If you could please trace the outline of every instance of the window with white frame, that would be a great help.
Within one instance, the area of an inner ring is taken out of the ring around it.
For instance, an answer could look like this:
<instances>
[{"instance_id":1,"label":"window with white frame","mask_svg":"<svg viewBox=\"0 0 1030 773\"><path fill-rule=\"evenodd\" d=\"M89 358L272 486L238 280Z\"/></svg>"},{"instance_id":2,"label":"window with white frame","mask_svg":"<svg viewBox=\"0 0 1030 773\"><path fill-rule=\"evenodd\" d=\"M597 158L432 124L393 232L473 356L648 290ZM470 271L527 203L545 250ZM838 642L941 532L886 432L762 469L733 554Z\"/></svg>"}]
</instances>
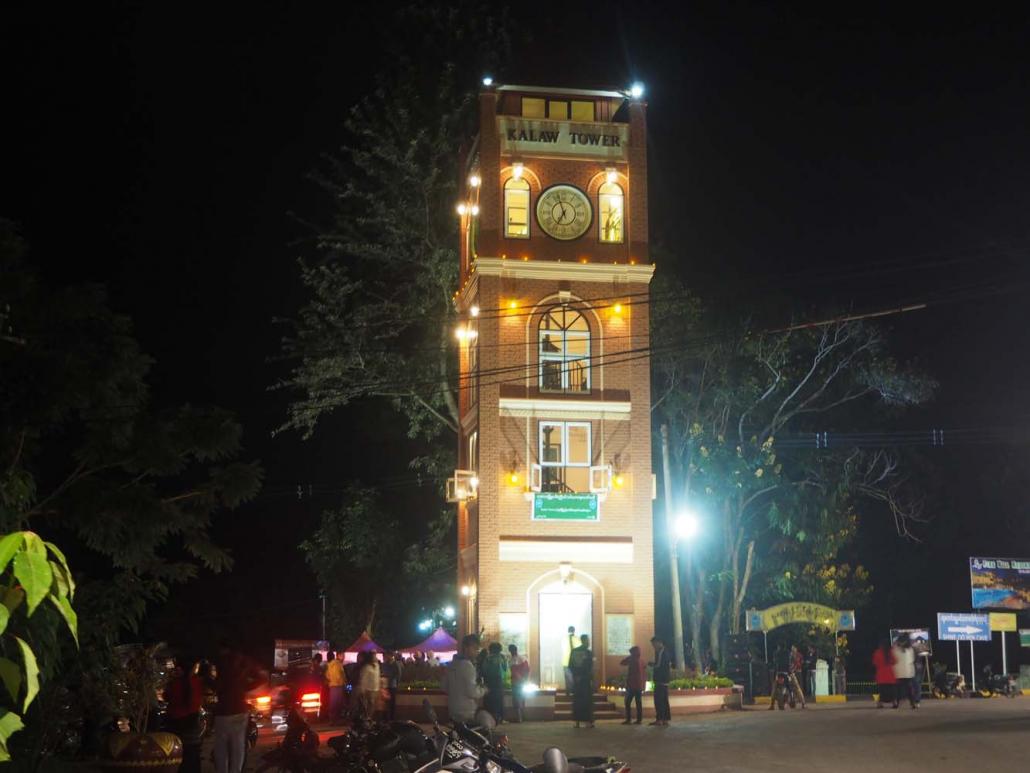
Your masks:
<instances>
[{"instance_id":1,"label":"window with white frame","mask_svg":"<svg viewBox=\"0 0 1030 773\"><path fill-rule=\"evenodd\" d=\"M589 422L539 421L539 463L541 467L541 491L554 493L577 493L590 492L591 439L591 426Z\"/></svg>"},{"instance_id":2,"label":"window with white frame","mask_svg":"<svg viewBox=\"0 0 1030 773\"><path fill-rule=\"evenodd\" d=\"M530 238L529 227L530 187L526 180L520 178L512 177L504 184L504 198L505 238Z\"/></svg>"},{"instance_id":3,"label":"window with white frame","mask_svg":"<svg viewBox=\"0 0 1030 773\"><path fill-rule=\"evenodd\" d=\"M580 312L565 305L553 307L544 313L538 326L539 356L539 386L542 391L584 393L590 391L590 330L586 319Z\"/></svg>"},{"instance_id":4,"label":"window with white frame","mask_svg":"<svg viewBox=\"0 0 1030 773\"><path fill-rule=\"evenodd\" d=\"M600 186L598 197L599 225L600 230L599 235L600 241L608 243L621 243L624 239L624 195L621 187L614 183L606 183Z\"/></svg>"}]
</instances>

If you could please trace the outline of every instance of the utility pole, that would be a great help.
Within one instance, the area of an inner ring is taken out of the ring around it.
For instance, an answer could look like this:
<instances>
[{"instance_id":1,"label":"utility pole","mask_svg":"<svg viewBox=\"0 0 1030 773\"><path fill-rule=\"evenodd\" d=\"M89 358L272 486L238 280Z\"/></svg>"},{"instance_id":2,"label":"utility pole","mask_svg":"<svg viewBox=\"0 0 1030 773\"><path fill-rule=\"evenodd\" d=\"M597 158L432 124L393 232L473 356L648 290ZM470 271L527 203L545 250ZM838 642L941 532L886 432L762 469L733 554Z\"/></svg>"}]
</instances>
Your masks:
<instances>
[{"instance_id":1,"label":"utility pole","mask_svg":"<svg viewBox=\"0 0 1030 773\"><path fill-rule=\"evenodd\" d=\"M685 656L678 558L677 539L673 529L672 494L672 485L670 467L668 428L666 424L662 424L660 429L662 446L665 504L666 538L668 542L670 565L674 632L675 656L672 660L682 669L685 665Z\"/></svg>"},{"instance_id":2,"label":"utility pole","mask_svg":"<svg viewBox=\"0 0 1030 773\"><path fill-rule=\"evenodd\" d=\"M322 606L321 619L322 641L326 641L326 594L322 591L321 596Z\"/></svg>"}]
</instances>

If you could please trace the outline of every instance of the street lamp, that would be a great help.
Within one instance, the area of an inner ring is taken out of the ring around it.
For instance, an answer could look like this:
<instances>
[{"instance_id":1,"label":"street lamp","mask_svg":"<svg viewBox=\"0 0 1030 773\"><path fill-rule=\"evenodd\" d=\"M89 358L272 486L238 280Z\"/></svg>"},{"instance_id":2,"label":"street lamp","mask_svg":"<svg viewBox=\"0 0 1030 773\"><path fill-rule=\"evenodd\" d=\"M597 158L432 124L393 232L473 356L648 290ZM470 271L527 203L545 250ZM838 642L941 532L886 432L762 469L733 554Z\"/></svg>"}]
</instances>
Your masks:
<instances>
[{"instance_id":1,"label":"street lamp","mask_svg":"<svg viewBox=\"0 0 1030 773\"><path fill-rule=\"evenodd\" d=\"M700 522L697 516L691 511L685 510L680 513L676 518L674 524L675 537L679 540L688 541L694 539L697 535L700 529Z\"/></svg>"},{"instance_id":2,"label":"street lamp","mask_svg":"<svg viewBox=\"0 0 1030 773\"><path fill-rule=\"evenodd\" d=\"M445 617L452 620L455 616L455 608L452 606L448 606L443 610Z\"/></svg>"}]
</instances>

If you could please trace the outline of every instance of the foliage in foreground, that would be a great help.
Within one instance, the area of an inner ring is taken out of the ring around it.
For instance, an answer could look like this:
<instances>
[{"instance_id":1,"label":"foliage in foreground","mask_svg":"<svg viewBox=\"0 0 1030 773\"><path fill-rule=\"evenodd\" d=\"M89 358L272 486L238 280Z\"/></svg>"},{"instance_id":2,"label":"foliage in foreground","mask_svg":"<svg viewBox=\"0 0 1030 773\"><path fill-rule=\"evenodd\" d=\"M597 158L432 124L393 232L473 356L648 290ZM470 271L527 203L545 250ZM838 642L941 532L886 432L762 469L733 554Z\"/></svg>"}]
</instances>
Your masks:
<instances>
[{"instance_id":1,"label":"foliage in foreground","mask_svg":"<svg viewBox=\"0 0 1030 773\"><path fill-rule=\"evenodd\" d=\"M0 762L11 760L8 742L12 735L24 728L23 717L40 691L40 670L35 652L27 639L33 638L27 631L27 621L39 611L41 603L47 602L77 643L78 637L77 615L71 604L74 597L75 585L68 563L60 549L29 530L8 534L0 538L0 642L0 677L5 689L0 695Z\"/></svg>"}]
</instances>

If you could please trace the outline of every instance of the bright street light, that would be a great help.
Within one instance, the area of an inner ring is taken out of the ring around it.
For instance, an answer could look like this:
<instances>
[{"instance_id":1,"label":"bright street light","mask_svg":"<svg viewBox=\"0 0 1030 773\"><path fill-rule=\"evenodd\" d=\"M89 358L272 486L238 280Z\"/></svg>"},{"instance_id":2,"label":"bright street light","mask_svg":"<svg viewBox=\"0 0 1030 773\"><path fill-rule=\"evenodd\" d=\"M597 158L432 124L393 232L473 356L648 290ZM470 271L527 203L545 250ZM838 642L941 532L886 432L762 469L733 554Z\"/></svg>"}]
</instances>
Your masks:
<instances>
[{"instance_id":1,"label":"bright street light","mask_svg":"<svg viewBox=\"0 0 1030 773\"><path fill-rule=\"evenodd\" d=\"M630 93L631 97L635 99L639 99L643 96L644 92L644 85L639 81L632 84L630 88Z\"/></svg>"},{"instance_id":2,"label":"bright street light","mask_svg":"<svg viewBox=\"0 0 1030 773\"><path fill-rule=\"evenodd\" d=\"M697 536L700 529L700 522L696 515L689 511L682 511L676 518L674 526L676 537L683 540L690 540Z\"/></svg>"},{"instance_id":3,"label":"bright street light","mask_svg":"<svg viewBox=\"0 0 1030 773\"><path fill-rule=\"evenodd\" d=\"M419 623L419 629L425 631L431 629L433 624L431 620L424 620Z\"/></svg>"},{"instance_id":4,"label":"bright street light","mask_svg":"<svg viewBox=\"0 0 1030 773\"><path fill-rule=\"evenodd\" d=\"M448 606L443 610L444 614L447 618L452 619L455 617L455 610L453 606Z\"/></svg>"}]
</instances>

